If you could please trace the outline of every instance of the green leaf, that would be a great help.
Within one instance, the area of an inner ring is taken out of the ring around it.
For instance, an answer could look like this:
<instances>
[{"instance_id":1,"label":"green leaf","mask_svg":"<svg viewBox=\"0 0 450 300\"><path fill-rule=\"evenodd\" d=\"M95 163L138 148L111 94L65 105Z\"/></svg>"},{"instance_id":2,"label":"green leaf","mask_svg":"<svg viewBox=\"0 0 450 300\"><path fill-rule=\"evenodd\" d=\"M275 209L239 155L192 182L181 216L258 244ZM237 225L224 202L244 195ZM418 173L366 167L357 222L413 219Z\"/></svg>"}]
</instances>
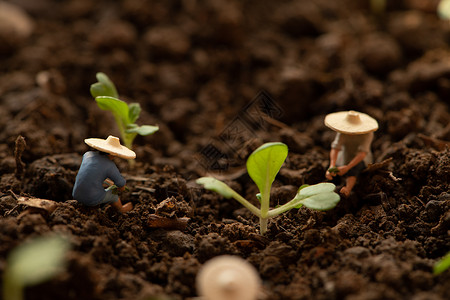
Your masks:
<instances>
[{"instance_id":1,"label":"green leaf","mask_svg":"<svg viewBox=\"0 0 450 300\"><path fill-rule=\"evenodd\" d=\"M228 185L223 182L212 177L202 177L196 180L196 184L200 184L204 186L204 188L218 193L224 197L228 199L233 197L235 191L228 186Z\"/></svg>"},{"instance_id":2,"label":"green leaf","mask_svg":"<svg viewBox=\"0 0 450 300\"><path fill-rule=\"evenodd\" d=\"M339 171L340 170L336 167L332 167L328 169L328 172L331 173L338 173Z\"/></svg>"},{"instance_id":3,"label":"green leaf","mask_svg":"<svg viewBox=\"0 0 450 300\"><path fill-rule=\"evenodd\" d=\"M129 124L127 127L126 133L136 133L143 136L149 135L154 133L159 130L159 127L157 126L146 125L138 126L135 124Z\"/></svg>"},{"instance_id":4,"label":"green leaf","mask_svg":"<svg viewBox=\"0 0 450 300\"><path fill-rule=\"evenodd\" d=\"M107 75L99 71L96 75L98 82L91 85L90 91L92 96L95 98L99 96L108 96L112 97L117 98L119 97L115 86L113 82L109 79Z\"/></svg>"},{"instance_id":5,"label":"green leaf","mask_svg":"<svg viewBox=\"0 0 450 300\"><path fill-rule=\"evenodd\" d=\"M270 192L270 188L275 178L286 158L289 150L285 144L278 142L273 143L267 143L262 145L251 154L247 161L247 169L248 173L259 189L263 198L264 198L264 194Z\"/></svg>"},{"instance_id":6,"label":"green leaf","mask_svg":"<svg viewBox=\"0 0 450 300\"><path fill-rule=\"evenodd\" d=\"M300 196L307 197L318 194L326 193L328 192L332 192L336 189L334 184L325 182L326 183L321 183L313 185L308 186L300 189L298 193Z\"/></svg>"},{"instance_id":7,"label":"green leaf","mask_svg":"<svg viewBox=\"0 0 450 300\"><path fill-rule=\"evenodd\" d=\"M139 127L137 124L128 124L126 128L128 129L126 130L131 130L136 128Z\"/></svg>"},{"instance_id":8,"label":"green leaf","mask_svg":"<svg viewBox=\"0 0 450 300\"><path fill-rule=\"evenodd\" d=\"M302 185L298 190L297 194L294 199L299 203L295 208L299 208L304 205L309 208L321 210L326 210L331 209L336 206L337 202L339 202L340 198L338 194L334 193L335 185L331 183L327 182L323 182L314 185L306 186ZM330 201L326 200L321 200L320 195L329 195L329 193L337 195L329 198ZM334 201L336 201L336 196L338 197L336 204L333 205ZM322 208L314 208L316 207L324 207Z\"/></svg>"},{"instance_id":9,"label":"green leaf","mask_svg":"<svg viewBox=\"0 0 450 300\"><path fill-rule=\"evenodd\" d=\"M300 186L297 192L298 192L303 189L311 185L308 184L304 184Z\"/></svg>"},{"instance_id":10,"label":"green leaf","mask_svg":"<svg viewBox=\"0 0 450 300\"><path fill-rule=\"evenodd\" d=\"M448 252L443 258L434 265L433 269L433 273L436 275L437 275L443 272L449 268L450 268L450 252Z\"/></svg>"},{"instance_id":11,"label":"green leaf","mask_svg":"<svg viewBox=\"0 0 450 300\"><path fill-rule=\"evenodd\" d=\"M131 103L128 105L129 109L129 119L130 123L135 123L137 119L138 119L141 112L141 108L139 103Z\"/></svg>"},{"instance_id":12,"label":"green leaf","mask_svg":"<svg viewBox=\"0 0 450 300\"><path fill-rule=\"evenodd\" d=\"M129 122L129 109L127 104L123 101L113 97L105 96L99 96L95 98L95 99L100 109L111 111L116 119L116 122L119 121L122 123L117 125L124 127L131 122Z\"/></svg>"},{"instance_id":13,"label":"green leaf","mask_svg":"<svg viewBox=\"0 0 450 300\"><path fill-rule=\"evenodd\" d=\"M340 200L340 196L337 193L333 192L324 192L326 193L317 194L304 199L299 202L310 209L321 210L329 210L335 207Z\"/></svg>"},{"instance_id":14,"label":"green leaf","mask_svg":"<svg viewBox=\"0 0 450 300\"><path fill-rule=\"evenodd\" d=\"M202 177L198 179L197 178L196 183L204 186L204 188L216 192L224 197L228 199L233 198L243 205L245 207L251 211L252 213L261 218L261 214L259 209L252 204L224 183L212 177Z\"/></svg>"},{"instance_id":15,"label":"green leaf","mask_svg":"<svg viewBox=\"0 0 450 300\"><path fill-rule=\"evenodd\" d=\"M11 282L20 283L20 286L27 286L41 283L51 278L60 272L64 266L66 253L70 247L69 242L64 238L60 236L54 236L50 237L43 237L37 238L30 242L20 245L9 255L7 269L5 272L11 281Z\"/></svg>"}]
</instances>

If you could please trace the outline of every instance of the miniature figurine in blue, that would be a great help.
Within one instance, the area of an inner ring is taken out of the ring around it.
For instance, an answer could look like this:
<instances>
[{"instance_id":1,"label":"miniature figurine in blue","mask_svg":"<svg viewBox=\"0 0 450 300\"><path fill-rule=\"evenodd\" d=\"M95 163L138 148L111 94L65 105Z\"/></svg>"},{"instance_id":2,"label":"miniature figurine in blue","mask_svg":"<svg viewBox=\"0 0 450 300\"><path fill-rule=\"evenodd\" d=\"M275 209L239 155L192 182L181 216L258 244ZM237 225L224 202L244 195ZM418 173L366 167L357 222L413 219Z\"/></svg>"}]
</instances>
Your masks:
<instances>
[{"instance_id":1,"label":"miniature figurine in blue","mask_svg":"<svg viewBox=\"0 0 450 300\"><path fill-rule=\"evenodd\" d=\"M346 176L346 185L341 188L340 193L347 198L357 181L357 176L366 168L367 164L372 163L373 159L371 149L371 145L374 135L374 131L378 130L378 124L375 119L366 114L354 111L343 111L341 112L331 113L326 116L324 121L326 126L337 132L336 136L331 146L330 157L330 164L325 175L327 179L331 180L337 175Z\"/></svg>"},{"instance_id":2,"label":"miniature figurine in blue","mask_svg":"<svg viewBox=\"0 0 450 300\"><path fill-rule=\"evenodd\" d=\"M130 211L133 207L132 203L127 203L123 206L118 195L114 193L110 188L104 189L103 184L106 181L117 186L119 191L123 191L125 188L126 180L123 178L114 162L112 160L114 156L127 159L134 159L136 156L135 152L120 144L119 138L110 135L106 140L95 138L84 139L85 143L98 151L89 151L84 154L82 162L74 184L72 195L76 200L85 205L92 206L109 203L121 213Z\"/></svg>"}]
</instances>

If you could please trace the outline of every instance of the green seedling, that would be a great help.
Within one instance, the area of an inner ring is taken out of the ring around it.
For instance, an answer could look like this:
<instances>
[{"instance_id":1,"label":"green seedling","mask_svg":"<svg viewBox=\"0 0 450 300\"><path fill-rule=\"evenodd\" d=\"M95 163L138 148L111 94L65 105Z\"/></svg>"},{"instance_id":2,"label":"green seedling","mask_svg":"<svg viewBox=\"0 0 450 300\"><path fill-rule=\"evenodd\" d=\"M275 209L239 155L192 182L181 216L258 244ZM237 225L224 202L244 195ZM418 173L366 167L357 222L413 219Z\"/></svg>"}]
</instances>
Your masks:
<instances>
[{"instance_id":1,"label":"green seedling","mask_svg":"<svg viewBox=\"0 0 450 300\"><path fill-rule=\"evenodd\" d=\"M260 209L258 208L240 195L223 182L212 177L203 177L196 180L197 184L202 184L205 188L216 192L228 199L232 197L249 210L260 219L260 233L264 235L267 230L268 219L295 208L299 208L304 205L309 208L317 210L328 210L334 208L340 199L339 195L334 192L335 185L331 183L321 183L314 185L300 187L295 197L285 204L273 209L269 209L271 187L274 180L282 165L287 157L288 149L286 145L278 142L264 144L254 151L249 157L246 164L247 170L249 175L259 188Z\"/></svg>"},{"instance_id":2,"label":"green seedling","mask_svg":"<svg viewBox=\"0 0 450 300\"><path fill-rule=\"evenodd\" d=\"M112 194L118 195L119 193L119 189L117 185L110 185L112 186L108 187L108 190L112 190ZM126 185L124 191L129 191L129 189Z\"/></svg>"},{"instance_id":3,"label":"green seedling","mask_svg":"<svg viewBox=\"0 0 450 300\"><path fill-rule=\"evenodd\" d=\"M120 134L125 146L132 149L132 145L135 138L138 134L144 136L152 134L159 130L159 126L145 125L139 126L135 123L141 112L141 108L139 103L132 103L128 104L120 99L114 84L104 73L99 72L96 75L98 82L92 84L90 90L91 94L95 99L100 109L111 111L119 129Z\"/></svg>"},{"instance_id":4,"label":"green seedling","mask_svg":"<svg viewBox=\"0 0 450 300\"><path fill-rule=\"evenodd\" d=\"M339 171L340 170L336 167L332 167L328 169L328 172L331 173L338 173Z\"/></svg>"},{"instance_id":5,"label":"green seedling","mask_svg":"<svg viewBox=\"0 0 450 300\"><path fill-rule=\"evenodd\" d=\"M19 246L12 251L8 257L6 267L3 278L3 300L20 300L24 299L24 287L39 284L48 280L60 273L64 269L65 261L65 256L70 247L68 240L60 236L52 236L48 237L40 237Z\"/></svg>"},{"instance_id":6,"label":"green seedling","mask_svg":"<svg viewBox=\"0 0 450 300\"><path fill-rule=\"evenodd\" d=\"M433 273L436 275L437 275L443 272L449 268L450 268L450 252L448 252L445 256L434 265L433 269Z\"/></svg>"}]
</instances>

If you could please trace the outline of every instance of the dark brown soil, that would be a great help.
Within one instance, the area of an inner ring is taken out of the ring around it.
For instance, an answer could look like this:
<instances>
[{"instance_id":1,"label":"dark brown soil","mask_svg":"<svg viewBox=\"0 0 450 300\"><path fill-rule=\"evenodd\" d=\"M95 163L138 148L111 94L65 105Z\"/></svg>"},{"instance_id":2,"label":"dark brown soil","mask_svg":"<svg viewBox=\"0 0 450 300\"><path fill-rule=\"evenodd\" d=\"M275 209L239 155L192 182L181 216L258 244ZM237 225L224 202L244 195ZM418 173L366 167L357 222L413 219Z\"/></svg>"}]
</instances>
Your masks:
<instances>
[{"instance_id":1,"label":"dark brown soil","mask_svg":"<svg viewBox=\"0 0 450 300\"><path fill-rule=\"evenodd\" d=\"M8 253L27 238L57 232L69 236L72 245L66 270L56 278L26 290L26 299L145 299L162 294L174 299L196 298L195 277L205 260L228 253L245 258L257 269L264 283L260 299L414 299L450 299L450 271L434 277L432 265L450 250L450 47L450 25L436 16L437 1L391 1L382 15L373 15L367 1L338 0L292 1L180 1L10 0L28 14L31 24L17 17L6 28L0 27L0 274L4 270ZM228 201L195 185L195 179L211 171L249 199L255 199L256 188L242 168L249 153L264 142L281 141L288 145L290 154L274 185L271 206L286 202L301 184L323 182L329 147L335 134L322 124L326 113L350 109L367 112L381 124L372 147L378 164L361 175L352 195L330 212L315 212L305 208L294 210L270 221L267 236L259 236L258 220L233 200ZM71 199L71 192L82 154L87 150L83 138L118 135L112 116L98 108L88 91L97 71L105 72L116 84L123 100L139 102L144 110L138 124L158 124L161 130L153 136L136 138L137 166L130 168L126 161L116 161L131 190L122 195L123 201L135 204L134 210L121 216L110 207L86 208ZM42 198L58 202L55 211L32 210L17 202L19 196ZM155 215L171 219L171 229L154 228L149 222ZM179 223L175 218L189 218L187 226Z\"/></svg>"}]
</instances>

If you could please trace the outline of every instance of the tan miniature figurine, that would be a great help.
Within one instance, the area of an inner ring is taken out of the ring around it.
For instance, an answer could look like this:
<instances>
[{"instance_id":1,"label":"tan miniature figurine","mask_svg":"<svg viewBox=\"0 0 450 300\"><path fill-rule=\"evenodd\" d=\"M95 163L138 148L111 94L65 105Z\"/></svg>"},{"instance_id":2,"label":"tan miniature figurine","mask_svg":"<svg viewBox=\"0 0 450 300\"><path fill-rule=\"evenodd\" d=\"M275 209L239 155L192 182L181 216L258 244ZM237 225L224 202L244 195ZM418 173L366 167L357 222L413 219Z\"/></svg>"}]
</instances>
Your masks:
<instances>
[{"instance_id":1,"label":"tan miniature figurine","mask_svg":"<svg viewBox=\"0 0 450 300\"><path fill-rule=\"evenodd\" d=\"M371 145L374 135L374 131L378 130L378 124L375 119L366 114L354 111L343 111L326 115L324 122L326 126L337 132L337 134L331 146L330 157L330 165L325 175L327 179L332 180L334 176L338 175L342 176L346 176L346 185L341 188L340 192L343 196L348 197L356 182L358 176L373 159L371 149Z\"/></svg>"}]
</instances>

